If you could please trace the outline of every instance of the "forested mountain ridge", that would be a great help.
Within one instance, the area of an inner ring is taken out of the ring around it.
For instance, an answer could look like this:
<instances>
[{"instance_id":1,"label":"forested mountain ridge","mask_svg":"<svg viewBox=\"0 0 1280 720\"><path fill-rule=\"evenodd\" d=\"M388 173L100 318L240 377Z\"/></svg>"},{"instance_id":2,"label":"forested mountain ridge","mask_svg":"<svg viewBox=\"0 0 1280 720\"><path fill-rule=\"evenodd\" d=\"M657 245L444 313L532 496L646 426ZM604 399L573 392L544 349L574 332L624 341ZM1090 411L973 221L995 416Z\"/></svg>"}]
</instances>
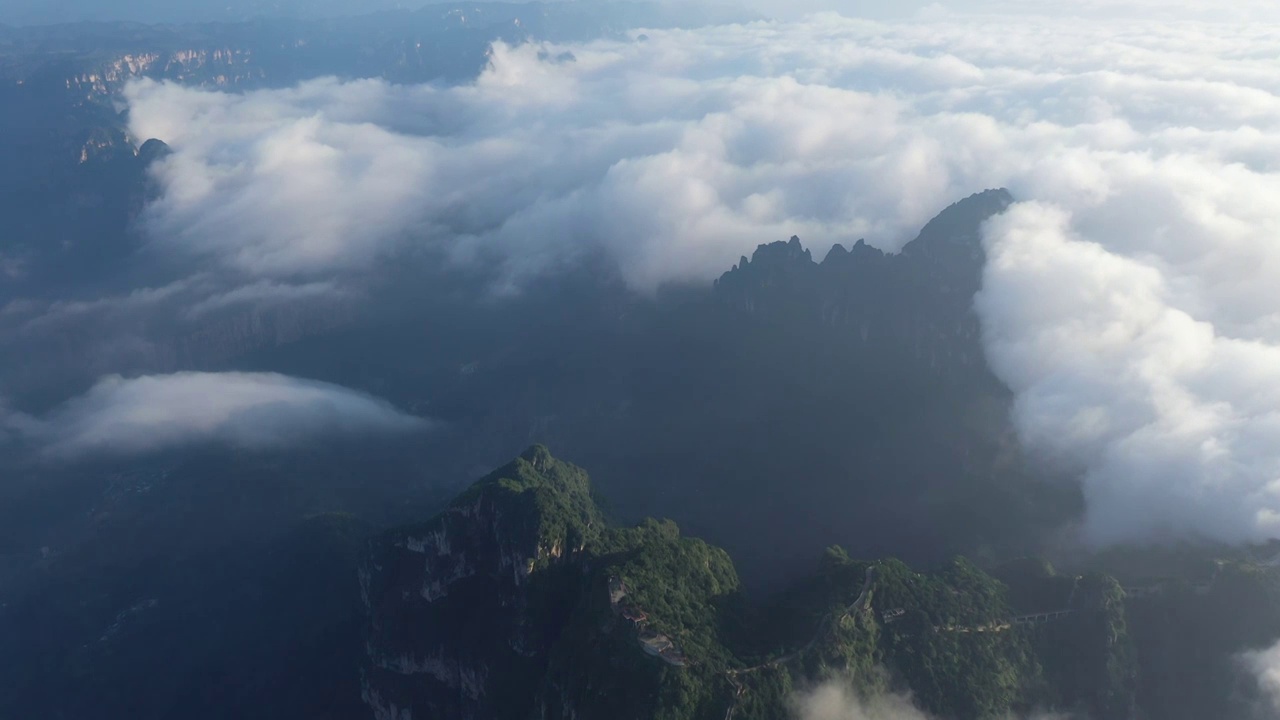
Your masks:
<instances>
[{"instance_id":1,"label":"forested mountain ridge","mask_svg":"<svg viewBox=\"0 0 1280 720\"><path fill-rule=\"evenodd\" d=\"M923 575L894 560L858 562L832 547L818 569L767 606L755 607L743 596L733 564L725 552L681 535L674 523L648 520L631 529L608 524L593 504L585 473L536 446L469 488L431 522L390 532L374 544L361 570L362 591L369 617L364 697L377 718L442 717L779 718L787 713L791 690L833 678L863 692L910 689L928 711L963 720L995 717L1036 707L1086 712L1099 719L1132 717L1135 667L1118 583L1104 576L1068 579L1058 616L1017 615L1006 586L962 559ZM1014 579L1033 584L1050 580L1016 573Z\"/></svg>"}]
</instances>

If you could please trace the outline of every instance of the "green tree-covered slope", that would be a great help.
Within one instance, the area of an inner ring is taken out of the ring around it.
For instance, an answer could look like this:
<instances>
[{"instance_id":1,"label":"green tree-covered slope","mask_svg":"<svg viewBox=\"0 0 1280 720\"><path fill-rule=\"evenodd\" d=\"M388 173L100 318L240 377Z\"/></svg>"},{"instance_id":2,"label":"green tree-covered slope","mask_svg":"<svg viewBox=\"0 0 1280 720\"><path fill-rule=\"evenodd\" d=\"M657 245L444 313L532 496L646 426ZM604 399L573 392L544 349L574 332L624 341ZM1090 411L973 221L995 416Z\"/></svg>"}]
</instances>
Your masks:
<instances>
[{"instance_id":1,"label":"green tree-covered slope","mask_svg":"<svg viewBox=\"0 0 1280 720\"><path fill-rule=\"evenodd\" d=\"M682 535L674 523L649 520L630 528L610 526L594 503L586 474L537 446L475 484L431 521L389 533L375 544L361 573L369 619L363 695L377 717L696 719L785 717L794 690L836 680L861 693L905 689L929 712L965 720L1045 708L1085 711L1099 719L1128 717L1133 705L1135 664L1118 583L1103 575L1061 579L1034 562L1001 569L1008 585L961 558L924 574L896 560L856 561L839 548L829 548L818 570L763 607L747 603L732 561L724 551Z\"/></svg>"}]
</instances>

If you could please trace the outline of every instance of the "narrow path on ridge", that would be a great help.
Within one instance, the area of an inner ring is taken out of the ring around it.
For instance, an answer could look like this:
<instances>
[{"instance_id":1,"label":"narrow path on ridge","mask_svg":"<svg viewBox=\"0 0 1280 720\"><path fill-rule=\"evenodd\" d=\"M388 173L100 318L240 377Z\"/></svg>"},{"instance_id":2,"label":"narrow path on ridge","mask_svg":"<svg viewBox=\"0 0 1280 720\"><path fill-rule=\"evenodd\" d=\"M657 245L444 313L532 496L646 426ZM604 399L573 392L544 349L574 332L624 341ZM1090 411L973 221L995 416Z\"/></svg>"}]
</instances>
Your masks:
<instances>
[{"instance_id":1,"label":"narrow path on ridge","mask_svg":"<svg viewBox=\"0 0 1280 720\"><path fill-rule=\"evenodd\" d=\"M732 720L737 708L738 701L745 691L745 686L738 680L738 676L752 673L786 664L810 651L824 636L834 631L841 623L855 612L860 611L865 612L869 610L869 596L874 580L876 566L872 565L867 568L864 583L860 593L854 601L846 607L838 616L833 613L825 618L812 638L802 647L792 652L758 665L747 668L726 670L724 674L734 689L734 695L730 705L726 711L725 720Z\"/></svg>"}]
</instances>

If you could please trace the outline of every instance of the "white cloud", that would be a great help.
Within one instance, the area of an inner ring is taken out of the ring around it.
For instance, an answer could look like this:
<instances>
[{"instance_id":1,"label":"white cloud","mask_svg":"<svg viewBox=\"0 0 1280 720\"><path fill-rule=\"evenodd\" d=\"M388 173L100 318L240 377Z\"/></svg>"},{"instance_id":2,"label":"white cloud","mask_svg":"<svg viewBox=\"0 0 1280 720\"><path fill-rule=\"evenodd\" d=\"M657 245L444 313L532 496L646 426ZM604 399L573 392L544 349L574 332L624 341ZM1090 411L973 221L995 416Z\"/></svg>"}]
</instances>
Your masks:
<instances>
[{"instance_id":1,"label":"white cloud","mask_svg":"<svg viewBox=\"0 0 1280 720\"><path fill-rule=\"evenodd\" d=\"M899 19L912 17L933 19L978 14L1006 14L1041 15L1051 18L1073 17L1099 19L1129 18L1146 21L1193 20L1216 22L1273 21L1280 18L1280 12L1270 0L1225 0L1221 2L1210 2L1206 0L1078 0L1069 4L1051 0L1019 0L1015 3L1004 0L900 0L891 3L880 0L749 0L745 5L775 18L794 19L810 13L827 11L862 17L881 19Z\"/></svg>"},{"instance_id":2,"label":"white cloud","mask_svg":"<svg viewBox=\"0 0 1280 720\"><path fill-rule=\"evenodd\" d=\"M1057 207L1024 202L988 227L990 261L979 306L989 353L996 371L1017 394L1015 418L1028 444L1083 466L1089 508L1085 534L1095 541L1139 540L1197 532L1218 540L1245 541L1280 535L1280 346L1272 342L1223 336L1231 322L1215 324L1192 313L1206 310L1189 289L1179 287L1153 263L1120 255L1089 239L1072 226L1086 223ZM1161 230L1155 223L1146 232Z\"/></svg>"},{"instance_id":3,"label":"white cloud","mask_svg":"<svg viewBox=\"0 0 1280 720\"><path fill-rule=\"evenodd\" d=\"M228 308L247 307L262 309L284 304L338 300L350 297L352 292L325 282L317 282L297 284L258 281L199 299L186 310L186 316L191 319L197 319Z\"/></svg>"},{"instance_id":4,"label":"white cloud","mask_svg":"<svg viewBox=\"0 0 1280 720\"><path fill-rule=\"evenodd\" d=\"M1246 665L1257 679L1259 686L1264 692L1270 701L1275 712L1280 713L1280 642L1268 649L1245 653L1243 659Z\"/></svg>"},{"instance_id":5,"label":"white cloud","mask_svg":"<svg viewBox=\"0 0 1280 720\"><path fill-rule=\"evenodd\" d=\"M197 443L219 443L254 449L290 445L336 435L403 433L428 428L427 421L401 413L384 401L344 387L268 373L187 373L127 379L117 376L103 378L85 394L69 401L41 419L14 414L0 416L0 425L38 445L47 457L66 458L92 453L129 454L157 451Z\"/></svg>"},{"instance_id":6,"label":"white cloud","mask_svg":"<svg viewBox=\"0 0 1280 720\"><path fill-rule=\"evenodd\" d=\"M226 310L245 309L260 311L283 306L322 302L339 302L357 297L356 291L330 282L293 283L264 280L249 282L229 282L228 278L199 273L156 287L138 288L123 294L84 300L39 301L27 299L15 300L0 306L0 329L26 340L47 331L121 320L135 322L144 317L168 318L175 308L181 308L181 318L192 322Z\"/></svg>"},{"instance_id":7,"label":"white cloud","mask_svg":"<svg viewBox=\"0 0 1280 720\"><path fill-rule=\"evenodd\" d=\"M100 318L104 316L134 315L165 304L192 287L196 283L197 277L173 282L157 288L140 288L119 296L73 301L61 300L45 303L24 300L14 301L0 308L0 318L16 318L20 321L16 330L27 332L38 331L86 318Z\"/></svg>"},{"instance_id":8,"label":"white cloud","mask_svg":"<svg viewBox=\"0 0 1280 720\"><path fill-rule=\"evenodd\" d=\"M884 249L898 249L936 210L976 190L1004 185L1025 201L987 232L992 265L980 305L992 365L1017 394L1018 426L1029 445L1078 467L1086 479L1088 538L1101 542L1168 532L1239 541L1280 533L1280 208L1280 41L1266 26L994 17L881 24L824 14L796 22L648 32L646 42L605 41L569 46L494 47L492 67L472 85L448 87L320 80L289 90L232 96L143 82L128 89L134 135L167 139L178 151L157 170L166 194L145 213L157 248L250 278L255 287L336 282L384 258L428 246L460 261L497 260L513 284L585 252L606 251L640 289L671 280L708 280L757 244L797 234L819 247L864 236Z\"/></svg>"},{"instance_id":9,"label":"white cloud","mask_svg":"<svg viewBox=\"0 0 1280 720\"><path fill-rule=\"evenodd\" d=\"M936 720L933 716L919 709L908 696L896 694L876 694L864 697L852 692L845 684L838 681L831 681L795 694L792 698L792 715L797 720ZM1035 720L1068 720L1064 714L1034 714Z\"/></svg>"},{"instance_id":10,"label":"white cloud","mask_svg":"<svg viewBox=\"0 0 1280 720\"><path fill-rule=\"evenodd\" d=\"M908 697L897 695L880 695L867 699L860 698L838 682L828 682L805 692L797 693L793 698L793 715L799 720L929 720L929 716L914 706Z\"/></svg>"}]
</instances>

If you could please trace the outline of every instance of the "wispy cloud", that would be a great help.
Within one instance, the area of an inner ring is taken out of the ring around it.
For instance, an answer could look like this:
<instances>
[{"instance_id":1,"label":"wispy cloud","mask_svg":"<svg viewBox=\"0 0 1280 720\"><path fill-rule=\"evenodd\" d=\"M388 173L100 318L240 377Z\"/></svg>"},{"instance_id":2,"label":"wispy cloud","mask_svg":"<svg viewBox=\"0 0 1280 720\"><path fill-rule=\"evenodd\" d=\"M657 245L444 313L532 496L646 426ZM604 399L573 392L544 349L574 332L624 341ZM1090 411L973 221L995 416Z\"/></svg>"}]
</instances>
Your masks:
<instances>
[{"instance_id":1,"label":"wispy cloud","mask_svg":"<svg viewBox=\"0 0 1280 720\"><path fill-rule=\"evenodd\" d=\"M863 696L850 690L846 684L839 681L830 681L797 693L792 698L793 717L797 720L942 720L919 709L908 696L890 693L881 693ZM1049 713L1039 713L1031 716L1031 720L1070 720L1069 716Z\"/></svg>"},{"instance_id":2,"label":"wispy cloud","mask_svg":"<svg viewBox=\"0 0 1280 720\"><path fill-rule=\"evenodd\" d=\"M118 376L104 378L85 394L71 400L42 418L0 413L1 426L28 442L36 444L47 458L64 459L90 454L137 454L196 444L221 444L254 449L292 445L341 435L419 432L430 427L429 421L402 413L384 401L344 387L268 373L179 373L126 379Z\"/></svg>"}]
</instances>

